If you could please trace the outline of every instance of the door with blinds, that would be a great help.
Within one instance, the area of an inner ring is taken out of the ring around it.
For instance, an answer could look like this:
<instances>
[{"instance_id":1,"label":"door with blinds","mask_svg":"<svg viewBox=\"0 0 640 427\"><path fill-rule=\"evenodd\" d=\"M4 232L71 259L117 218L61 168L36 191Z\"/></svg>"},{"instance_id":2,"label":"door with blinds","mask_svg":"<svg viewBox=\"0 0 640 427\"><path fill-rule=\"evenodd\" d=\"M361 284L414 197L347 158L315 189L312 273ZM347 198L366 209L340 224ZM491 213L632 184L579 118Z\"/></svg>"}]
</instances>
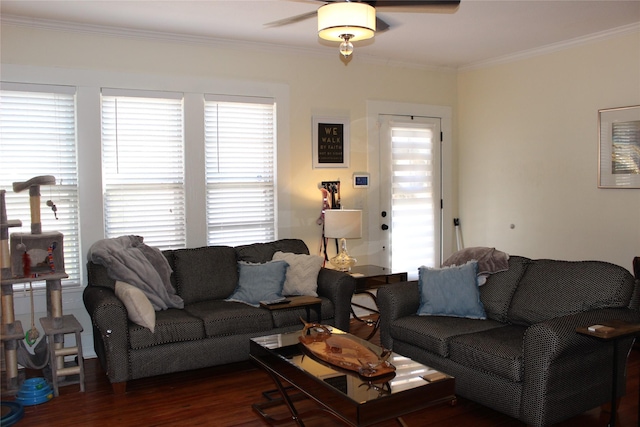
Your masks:
<instances>
[{"instance_id":1,"label":"door with blinds","mask_svg":"<svg viewBox=\"0 0 640 427\"><path fill-rule=\"evenodd\" d=\"M380 225L383 234L382 238L387 264L394 271L407 271L410 280L417 278L420 265L436 266L440 259L441 237L441 128L440 119L427 117L380 115L380 170L381 174L380 197Z\"/></svg>"}]
</instances>

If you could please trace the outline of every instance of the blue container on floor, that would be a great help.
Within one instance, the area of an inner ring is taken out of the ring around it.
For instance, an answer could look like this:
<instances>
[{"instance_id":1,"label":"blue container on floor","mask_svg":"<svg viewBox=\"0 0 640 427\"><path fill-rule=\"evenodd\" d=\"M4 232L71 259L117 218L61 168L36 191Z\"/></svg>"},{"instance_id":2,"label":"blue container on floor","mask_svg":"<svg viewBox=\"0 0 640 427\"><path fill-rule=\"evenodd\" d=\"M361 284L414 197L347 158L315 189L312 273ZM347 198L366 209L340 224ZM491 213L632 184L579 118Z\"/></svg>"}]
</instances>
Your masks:
<instances>
[{"instance_id":1,"label":"blue container on floor","mask_svg":"<svg viewBox=\"0 0 640 427\"><path fill-rule=\"evenodd\" d=\"M18 421L23 418L24 412L23 406L19 403L11 401L2 401L0 403L2 416L0 420L0 425L4 427L8 427L14 425Z\"/></svg>"},{"instance_id":2,"label":"blue container on floor","mask_svg":"<svg viewBox=\"0 0 640 427\"><path fill-rule=\"evenodd\" d=\"M16 402L17 402L25 406L35 405L47 402L53 398L53 392L51 388L44 378L32 378L25 380L16 397Z\"/></svg>"}]
</instances>

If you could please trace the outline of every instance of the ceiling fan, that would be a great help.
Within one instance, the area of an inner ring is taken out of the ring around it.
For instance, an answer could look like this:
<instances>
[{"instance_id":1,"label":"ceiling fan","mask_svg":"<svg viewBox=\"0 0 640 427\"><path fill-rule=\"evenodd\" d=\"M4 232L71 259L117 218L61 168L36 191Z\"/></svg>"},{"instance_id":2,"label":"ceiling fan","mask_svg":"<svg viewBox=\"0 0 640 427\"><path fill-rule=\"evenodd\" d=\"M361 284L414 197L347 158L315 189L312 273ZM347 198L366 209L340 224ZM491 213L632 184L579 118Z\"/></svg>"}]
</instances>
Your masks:
<instances>
[{"instance_id":1,"label":"ceiling fan","mask_svg":"<svg viewBox=\"0 0 640 427\"><path fill-rule=\"evenodd\" d=\"M317 15L318 19L318 34L320 38L335 41L341 41L340 52L347 58L353 51L352 41L363 40L373 37L374 33L387 31L391 26L376 14L376 9L381 9L390 12L454 13L460 4L460 0L313 0L324 4L318 10L265 24L270 27L277 27L291 24L311 18Z\"/></svg>"}]
</instances>

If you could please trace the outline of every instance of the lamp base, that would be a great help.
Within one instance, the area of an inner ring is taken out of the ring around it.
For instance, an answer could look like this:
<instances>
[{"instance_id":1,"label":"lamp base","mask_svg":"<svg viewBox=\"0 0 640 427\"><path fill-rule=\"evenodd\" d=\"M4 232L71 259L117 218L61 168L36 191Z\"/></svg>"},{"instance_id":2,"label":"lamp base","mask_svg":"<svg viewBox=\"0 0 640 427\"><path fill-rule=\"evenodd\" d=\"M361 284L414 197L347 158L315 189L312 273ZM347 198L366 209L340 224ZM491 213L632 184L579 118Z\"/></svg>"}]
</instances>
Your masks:
<instances>
[{"instance_id":1,"label":"lamp base","mask_svg":"<svg viewBox=\"0 0 640 427\"><path fill-rule=\"evenodd\" d=\"M330 262L337 270L346 272L350 271L353 266L357 263L357 260L349 255L347 251L346 243L346 239L342 238L340 241L340 250L338 254L334 257L330 259Z\"/></svg>"}]
</instances>

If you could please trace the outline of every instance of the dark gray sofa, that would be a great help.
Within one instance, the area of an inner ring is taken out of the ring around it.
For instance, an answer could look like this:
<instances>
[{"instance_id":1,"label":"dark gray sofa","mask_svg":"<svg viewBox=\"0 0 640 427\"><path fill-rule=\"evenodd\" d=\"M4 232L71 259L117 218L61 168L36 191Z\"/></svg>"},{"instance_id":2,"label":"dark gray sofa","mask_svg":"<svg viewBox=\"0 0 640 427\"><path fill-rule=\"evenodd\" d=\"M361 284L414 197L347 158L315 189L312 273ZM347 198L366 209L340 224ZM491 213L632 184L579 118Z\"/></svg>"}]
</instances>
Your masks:
<instances>
[{"instance_id":1,"label":"dark gray sofa","mask_svg":"<svg viewBox=\"0 0 640 427\"><path fill-rule=\"evenodd\" d=\"M232 294L238 282L237 261L260 263L269 262L277 251L299 254L310 254L303 240L285 239L268 243L259 243L237 247L219 246L163 251L173 271L171 281L177 292L184 299L184 309L173 308L156 312L155 332L129 321L125 306L114 293L115 280L109 277L106 268L90 261L87 265L89 282L83 293L84 304L92 320L95 351L116 393L124 392L129 380L247 360L249 355L249 338L303 328L300 319L306 317L305 307L272 311L236 302L223 301ZM335 326L348 332L351 300L356 281L348 274L334 270L322 268L318 276L318 295L322 300L321 311L322 319L318 319L314 310L310 310L311 320Z\"/></svg>"},{"instance_id":2,"label":"dark gray sofa","mask_svg":"<svg viewBox=\"0 0 640 427\"><path fill-rule=\"evenodd\" d=\"M380 288L377 295L381 321L381 345L456 377L456 394L516 418L534 427L547 426L582 413L611 400L613 351L612 344L576 333L576 328L618 320L640 323L638 308L638 283L626 269L605 262L579 261L533 260L518 256L510 256L508 270L491 275L480 289L480 297L487 314L486 320L449 317L416 315L420 301L418 282L407 282ZM634 341L630 337L619 342L619 396L624 394L626 379L626 359Z\"/></svg>"}]
</instances>

